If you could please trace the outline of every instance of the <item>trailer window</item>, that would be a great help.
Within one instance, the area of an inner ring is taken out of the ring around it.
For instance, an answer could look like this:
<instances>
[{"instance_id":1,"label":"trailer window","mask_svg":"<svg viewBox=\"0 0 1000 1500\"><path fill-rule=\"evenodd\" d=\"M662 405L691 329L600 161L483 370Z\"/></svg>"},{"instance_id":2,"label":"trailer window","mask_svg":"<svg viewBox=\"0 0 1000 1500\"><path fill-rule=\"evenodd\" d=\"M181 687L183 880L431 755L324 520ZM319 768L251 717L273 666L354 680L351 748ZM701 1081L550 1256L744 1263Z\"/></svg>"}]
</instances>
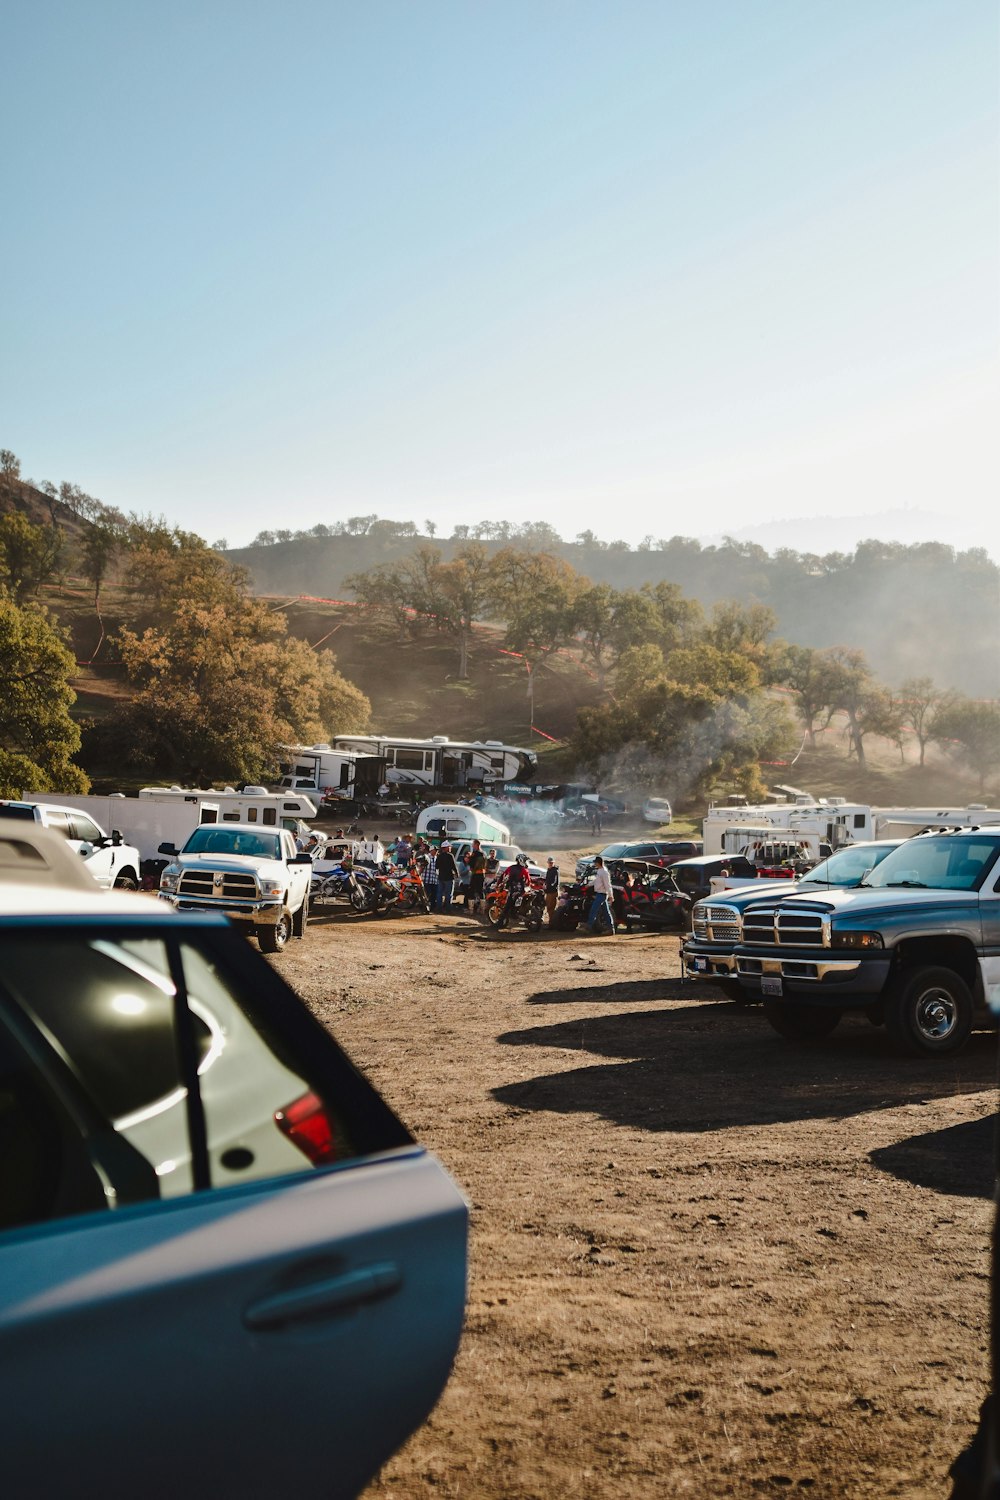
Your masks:
<instances>
[{"instance_id":1,"label":"trailer window","mask_svg":"<svg viewBox=\"0 0 1000 1500\"><path fill-rule=\"evenodd\" d=\"M257 821L258 817L258 809L254 807L249 807L246 812L245 819L248 823L253 823Z\"/></svg>"},{"instance_id":2,"label":"trailer window","mask_svg":"<svg viewBox=\"0 0 1000 1500\"><path fill-rule=\"evenodd\" d=\"M241 814L238 812L224 812L222 816L222 822L241 822Z\"/></svg>"},{"instance_id":3,"label":"trailer window","mask_svg":"<svg viewBox=\"0 0 1000 1500\"><path fill-rule=\"evenodd\" d=\"M426 767L426 753L420 750L397 748L395 752L395 764L398 769L423 771Z\"/></svg>"},{"instance_id":4,"label":"trailer window","mask_svg":"<svg viewBox=\"0 0 1000 1500\"><path fill-rule=\"evenodd\" d=\"M275 825L277 820L276 815L276 809L273 807L267 807L263 809L263 815L262 820L265 825Z\"/></svg>"}]
</instances>

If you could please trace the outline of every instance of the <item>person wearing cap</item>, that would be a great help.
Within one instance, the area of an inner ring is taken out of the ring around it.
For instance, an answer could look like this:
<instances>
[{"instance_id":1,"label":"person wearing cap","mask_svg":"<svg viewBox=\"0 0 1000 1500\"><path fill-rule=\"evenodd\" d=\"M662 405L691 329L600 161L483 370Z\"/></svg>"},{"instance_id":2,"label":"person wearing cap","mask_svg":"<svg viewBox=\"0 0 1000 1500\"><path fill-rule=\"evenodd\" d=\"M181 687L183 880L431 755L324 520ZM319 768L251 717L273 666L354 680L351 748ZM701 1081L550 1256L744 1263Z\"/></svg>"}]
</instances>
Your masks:
<instances>
[{"instance_id":1,"label":"person wearing cap","mask_svg":"<svg viewBox=\"0 0 1000 1500\"><path fill-rule=\"evenodd\" d=\"M546 909L548 916L548 925L552 927L559 891L559 870L553 857L549 855L545 874L544 897Z\"/></svg>"},{"instance_id":2,"label":"person wearing cap","mask_svg":"<svg viewBox=\"0 0 1000 1500\"><path fill-rule=\"evenodd\" d=\"M451 850L451 843L446 841L441 844L437 859L438 891L438 910L450 915L452 909L452 898L458 873L458 867Z\"/></svg>"},{"instance_id":3,"label":"person wearing cap","mask_svg":"<svg viewBox=\"0 0 1000 1500\"><path fill-rule=\"evenodd\" d=\"M608 922L611 935L616 935L616 930L613 909L613 890L610 875L601 856L597 856L594 861L592 874L588 883L592 884L594 892L589 910L587 928L592 935L597 932L599 922Z\"/></svg>"}]
</instances>

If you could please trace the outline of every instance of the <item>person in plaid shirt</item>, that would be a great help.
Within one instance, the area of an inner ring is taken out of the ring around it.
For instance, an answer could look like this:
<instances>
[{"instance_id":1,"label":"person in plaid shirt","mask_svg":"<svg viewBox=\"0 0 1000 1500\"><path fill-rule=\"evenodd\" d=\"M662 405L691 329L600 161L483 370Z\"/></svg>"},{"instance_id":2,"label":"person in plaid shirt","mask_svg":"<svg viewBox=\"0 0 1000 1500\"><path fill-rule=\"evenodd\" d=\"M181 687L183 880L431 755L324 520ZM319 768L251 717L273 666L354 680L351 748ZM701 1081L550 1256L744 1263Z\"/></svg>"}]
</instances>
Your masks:
<instances>
[{"instance_id":1,"label":"person in plaid shirt","mask_svg":"<svg viewBox=\"0 0 1000 1500\"><path fill-rule=\"evenodd\" d=\"M438 907L438 876L436 850L432 847L427 857L426 865L422 873L422 877L429 905L431 911L436 911Z\"/></svg>"}]
</instances>

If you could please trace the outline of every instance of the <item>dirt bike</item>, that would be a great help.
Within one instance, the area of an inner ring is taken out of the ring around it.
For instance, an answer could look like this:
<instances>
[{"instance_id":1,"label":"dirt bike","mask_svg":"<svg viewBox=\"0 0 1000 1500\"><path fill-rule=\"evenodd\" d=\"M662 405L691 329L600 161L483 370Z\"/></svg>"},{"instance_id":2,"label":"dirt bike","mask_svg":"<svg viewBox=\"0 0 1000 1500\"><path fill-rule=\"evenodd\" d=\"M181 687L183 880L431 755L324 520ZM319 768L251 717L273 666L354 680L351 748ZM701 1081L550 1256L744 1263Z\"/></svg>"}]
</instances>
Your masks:
<instances>
[{"instance_id":1,"label":"dirt bike","mask_svg":"<svg viewBox=\"0 0 1000 1500\"><path fill-rule=\"evenodd\" d=\"M311 884L311 900L315 903L324 903L342 899L349 901L354 910L361 912L373 910L377 901L372 877L365 874L360 875L352 869L342 867L324 874L314 874Z\"/></svg>"},{"instance_id":2,"label":"dirt bike","mask_svg":"<svg viewBox=\"0 0 1000 1500\"><path fill-rule=\"evenodd\" d=\"M520 893L512 897L509 888L505 886L496 887L486 895L486 912L488 921L495 930L520 920L529 931L540 931L545 914L544 889L541 882L532 881L524 886ZM513 899L513 908L509 909Z\"/></svg>"},{"instance_id":3,"label":"dirt bike","mask_svg":"<svg viewBox=\"0 0 1000 1500\"><path fill-rule=\"evenodd\" d=\"M376 877L376 903L374 908L379 915L384 915L389 908L397 905L401 911L413 911L430 912L430 905L420 872L412 867L410 869Z\"/></svg>"}]
</instances>

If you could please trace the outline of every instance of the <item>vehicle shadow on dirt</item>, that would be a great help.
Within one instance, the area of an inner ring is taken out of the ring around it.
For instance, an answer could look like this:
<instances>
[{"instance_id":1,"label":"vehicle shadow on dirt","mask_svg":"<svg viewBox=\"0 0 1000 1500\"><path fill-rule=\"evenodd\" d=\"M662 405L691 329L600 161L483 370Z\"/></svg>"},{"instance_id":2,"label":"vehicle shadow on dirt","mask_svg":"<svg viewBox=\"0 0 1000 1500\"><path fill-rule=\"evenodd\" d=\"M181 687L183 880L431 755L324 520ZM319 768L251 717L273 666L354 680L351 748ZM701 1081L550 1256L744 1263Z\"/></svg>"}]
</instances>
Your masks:
<instances>
[{"instance_id":1,"label":"vehicle shadow on dirt","mask_svg":"<svg viewBox=\"0 0 1000 1500\"><path fill-rule=\"evenodd\" d=\"M652 1131L696 1132L824 1118L844 1118L869 1111L995 1088L997 1044L993 1034L976 1035L956 1058L933 1061L895 1057L883 1031L849 1016L832 1036L813 1048L787 1044L772 1032L760 1012L725 1003L702 1003L587 1017L503 1033L497 1040L505 1046L553 1048L586 1059L622 1057L623 1061L604 1065L593 1061L493 1089L493 1097L508 1106L531 1110L597 1114L611 1122Z\"/></svg>"},{"instance_id":2,"label":"vehicle shadow on dirt","mask_svg":"<svg viewBox=\"0 0 1000 1500\"><path fill-rule=\"evenodd\" d=\"M988 1115L981 1119L963 1123L941 1130L915 1136L870 1153L870 1159L877 1168L921 1187L955 1195L991 1199L993 1195L995 1170L996 1115Z\"/></svg>"}]
</instances>

